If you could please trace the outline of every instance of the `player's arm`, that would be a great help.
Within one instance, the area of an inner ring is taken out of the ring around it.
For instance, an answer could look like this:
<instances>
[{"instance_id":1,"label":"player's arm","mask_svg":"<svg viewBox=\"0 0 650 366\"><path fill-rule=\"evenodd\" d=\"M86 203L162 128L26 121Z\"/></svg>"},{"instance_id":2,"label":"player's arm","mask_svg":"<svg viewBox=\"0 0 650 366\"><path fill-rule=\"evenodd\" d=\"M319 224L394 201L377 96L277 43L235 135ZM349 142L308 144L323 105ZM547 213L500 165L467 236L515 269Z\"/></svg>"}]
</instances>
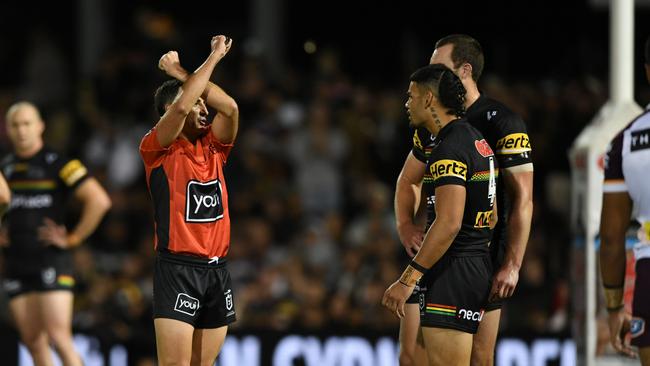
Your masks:
<instances>
[{"instance_id":1,"label":"player's arm","mask_svg":"<svg viewBox=\"0 0 650 366\"><path fill-rule=\"evenodd\" d=\"M205 99L208 106L215 109L218 113L214 118L211 127L212 132L217 140L225 144L232 143L235 139L238 130L239 114L238 107L234 99L225 92L222 88L210 81L209 80L201 96ZM178 53L175 51L170 51L161 58L160 64L162 69L170 76L180 81L185 82L190 74L181 66Z\"/></svg>"},{"instance_id":2,"label":"player's arm","mask_svg":"<svg viewBox=\"0 0 650 366\"><path fill-rule=\"evenodd\" d=\"M414 222L414 218L420 205L422 183L427 165L419 160L410 152L406 159L403 167L397 179L394 203L397 230L402 244L410 257L414 256L420 248L424 234L422 226Z\"/></svg>"},{"instance_id":3,"label":"player's arm","mask_svg":"<svg viewBox=\"0 0 650 366\"><path fill-rule=\"evenodd\" d=\"M10 189L4 175L0 173L0 218L5 214L9 207L11 198L11 194Z\"/></svg>"},{"instance_id":4,"label":"player's arm","mask_svg":"<svg viewBox=\"0 0 650 366\"><path fill-rule=\"evenodd\" d=\"M511 199L508 215L506 250L503 264L494 281L497 286L493 289L498 292L498 296L502 298L510 297L514 293L530 233L533 210L533 163L527 163L522 165L506 168L501 171L508 195Z\"/></svg>"},{"instance_id":5,"label":"player's arm","mask_svg":"<svg viewBox=\"0 0 650 366\"><path fill-rule=\"evenodd\" d=\"M460 230L465 209L466 191L465 186L454 184L448 184L439 186L435 189L436 201L435 206L436 218L426 234L421 248L413 260L416 263L425 268L431 268L444 254L450 246Z\"/></svg>"},{"instance_id":6,"label":"player's arm","mask_svg":"<svg viewBox=\"0 0 650 366\"><path fill-rule=\"evenodd\" d=\"M621 298L616 300L617 304L607 304L617 306L622 305L622 293L624 282L626 258L625 253L625 235L630 223L630 219L632 211L632 202L627 192L618 192L614 193L604 193L601 215L600 235L601 237L600 260L600 265L603 284L606 289L621 289Z\"/></svg>"},{"instance_id":7,"label":"player's arm","mask_svg":"<svg viewBox=\"0 0 650 366\"><path fill-rule=\"evenodd\" d=\"M182 130L186 117L194 106L200 96L204 93L212 73L217 63L225 56L229 49L232 41L224 36L217 36L212 38L211 45L211 51L204 63L191 74L189 74L184 82L182 89L167 110L156 126L158 141L162 147L168 147L178 137ZM164 70L162 62L164 57L159 61L159 67Z\"/></svg>"},{"instance_id":8,"label":"player's arm","mask_svg":"<svg viewBox=\"0 0 650 366\"><path fill-rule=\"evenodd\" d=\"M74 246L78 245L91 235L95 230L107 212L110 208L112 204L108 194L95 178L91 177L83 181L74 191L74 196L82 205L79 221L73 229L69 231L67 237L69 246Z\"/></svg>"},{"instance_id":9,"label":"player's arm","mask_svg":"<svg viewBox=\"0 0 650 366\"><path fill-rule=\"evenodd\" d=\"M411 263L406 267L399 280L394 283L386 290L382 299L382 305L394 311L399 318L405 316L404 304L417 282L424 274L430 268L441 258L448 249L461 228L466 196L466 189L464 185L450 184L439 185L435 190L436 200L436 218L429 229L425 237L421 248Z\"/></svg>"}]
</instances>

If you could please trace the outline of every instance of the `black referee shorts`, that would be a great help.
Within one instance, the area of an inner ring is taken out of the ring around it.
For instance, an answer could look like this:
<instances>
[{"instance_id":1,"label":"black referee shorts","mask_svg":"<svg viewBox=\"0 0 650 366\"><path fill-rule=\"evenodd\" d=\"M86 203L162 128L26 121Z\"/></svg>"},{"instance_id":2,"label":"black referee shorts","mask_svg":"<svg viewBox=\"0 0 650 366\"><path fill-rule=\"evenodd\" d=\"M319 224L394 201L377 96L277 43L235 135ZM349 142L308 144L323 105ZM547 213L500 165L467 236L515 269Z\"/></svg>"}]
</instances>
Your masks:
<instances>
[{"instance_id":1,"label":"black referee shorts","mask_svg":"<svg viewBox=\"0 0 650 366\"><path fill-rule=\"evenodd\" d=\"M487 253L483 255L467 256L446 255L430 269L425 277L427 290L424 300L424 308L421 314L421 327L428 327L453 329L473 334L477 332L478 327L484 313L483 307L489 294L491 275L491 263Z\"/></svg>"},{"instance_id":2,"label":"black referee shorts","mask_svg":"<svg viewBox=\"0 0 650 366\"><path fill-rule=\"evenodd\" d=\"M226 261L221 258L218 262L201 258L158 252L155 260L153 298L153 318L172 318L190 324L198 329L207 329L216 328L233 323L236 319L230 275L226 268Z\"/></svg>"}]
</instances>

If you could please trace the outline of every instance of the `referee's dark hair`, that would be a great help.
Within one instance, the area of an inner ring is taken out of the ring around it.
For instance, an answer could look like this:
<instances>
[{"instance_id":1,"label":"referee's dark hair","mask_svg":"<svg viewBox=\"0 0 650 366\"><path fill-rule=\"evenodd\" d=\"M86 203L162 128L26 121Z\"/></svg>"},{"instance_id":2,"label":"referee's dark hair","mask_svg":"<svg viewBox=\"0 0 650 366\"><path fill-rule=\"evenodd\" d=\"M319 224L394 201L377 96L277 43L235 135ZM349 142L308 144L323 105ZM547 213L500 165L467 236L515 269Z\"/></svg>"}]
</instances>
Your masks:
<instances>
[{"instance_id":1,"label":"referee's dark hair","mask_svg":"<svg viewBox=\"0 0 650 366\"><path fill-rule=\"evenodd\" d=\"M179 88L184 84L176 79L172 79L164 82L156 91L154 97L154 103L156 110L160 117L164 115L166 111L165 106L172 103L176 97L178 93Z\"/></svg>"},{"instance_id":2,"label":"referee's dark hair","mask_svg":"<svg viewBox=\"0 0 650 366\"><path fill-rule=\"evenodd\" d=\"M472 79L476 82L478 82L484 67L484 57L481 45L478 41L470 36L462 34L454 34L442 38L436 42L435 47L436 49L449 44L453 45L451 56L455 69L468 62L472 67Z\"/></svg>"},{"instance_id":3,"label":"referee's dark hair","mask_svg":"<svg viewBox=\"0 0 650 366\"><path fill-rule=\"evenodd\" d=\"M458 76L446 66L442 64L432 64L423 67L414 72L410 77L410 81L422 86L428 87L440 101L441 104L449 109L447 113L459 117L464 116L466 111L464 105L466 98L466 90Z\"/></svg>"}]
</instances>

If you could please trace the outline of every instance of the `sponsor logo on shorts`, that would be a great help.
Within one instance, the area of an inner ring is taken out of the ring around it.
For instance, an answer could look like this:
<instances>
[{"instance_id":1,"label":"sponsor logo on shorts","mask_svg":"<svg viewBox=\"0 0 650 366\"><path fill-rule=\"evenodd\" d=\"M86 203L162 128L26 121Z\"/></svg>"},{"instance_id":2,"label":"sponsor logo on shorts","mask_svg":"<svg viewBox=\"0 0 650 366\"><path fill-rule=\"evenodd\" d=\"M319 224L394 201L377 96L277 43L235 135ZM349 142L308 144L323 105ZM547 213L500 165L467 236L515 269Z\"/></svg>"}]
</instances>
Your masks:
<instances>
[{"instance_id":1,"label":"sponsor logo on shorts","mask_svg":"<svg viewBox=\"0 0 650 366\"><path fill-rule=\"evenodd\" d=\"M47 285L51 285L55 283L56 277L56 272L55 268L51 267L49 267L42 270L41 274L42 282Z\"/></svg>"},{"instance_id":2,"label":"sponsor logo on shorts","mask_svg":"<svg viewBox=\"0 0 650 366\"><path fill-rule=\"evenodd\" d=\"M474 226L476 228L485 228L490 226L490 224L491 218L493 214L493 210L488 210L490 211L477 212L477 213Z\"/></svg>"},{"instance_id":3,"label":"sponsor logo on shorts","mask_svg":"<svg viewBox=\"0 0 650 366\"><path fill-rule=\"evenodd\" d=\"M4 280L3 283L3 288L7 293L15 292L20 290L22 286L21 282L18 280Z\"/></svg>"},{"instance_id":4,"label":"sponsor logo on shorts","mask_svg":"<svg viewBox=\"0 0 650 366\"><path fill-rule=\"evenodd\" d=\"M457 318L467 320L476 321L480 322L484 313L484 310L482 309L478 311L474 311L465 309L460 309L458 312Z\"/></svg>"},{"instance_id":5,"label":"sponsor logo on shorts","mask_svg":"<svg viewBox=\"0 0 650 366\"><path fill-rule=\"evenodd\" d=\"M226 310L230 311L231 310L233 309L233 302L232 293L231 289L229 289L225 292L224 293Z\"/></svg>"},{"instance_id":6,"label":"sponsor logo on shorts","mask_svg":"<svg viewBox=\"0 0 650 366\"><path fill-rule=\"evenodd\" d=\"M531 147L528 135L525 133L514 133L506 136L500 139L496 143L496 154L519 154L529 152L531 151Z\"/></svg>"},{"instance_id":7,"label":"sponsor logo on shorts","mask_svg":"<svg viewBox=\"0 0 650 366\"><path fill-rule=\"evenodd\" d=\"M223 213L222 190L219 179L208 182L189 181L187 185L186 196L186 222L212 222L223 218Z\"/></svg>"},{"instance_id":8,"label":"sponsor logo on shorts","mask_svg":"<svg viewBox=\"0 0 650 366\"><path fill-rule=\"evenodd\" d=\"M448 316L452 317L456 317L456 315L457 307L453 306L444 305L438 304L434 304L430 303L426 305L426 313L429 314L434 314Z\"/></svg>"},{"instance_id":9,"label":"sponsor logo on shorts","mask_svg":"<svg viewBox=\"0 0 650 366\"><path fill-rule=\"evenodd\" d=\"M200 306L199 300L188 295L184 293L179 293L175 305L174 310L191 316L195 316L196 312Z\"/></svg>"},{"instance_id":10,"label":"sponsor logo on shorts","mask_svg":"<svg viewBox=\"0 0 650 366\"><path fill-rule=\"evenodd\" d=\"M467 177L467 165L459 161L455 160L446 159L442 159L435 162L430 166L430 171L434 181L440 178L445 177L454 177L459 178L465 181Z\"/></svg>"},{"instance_id":11,"label":"sponsor logo on shorts","mask_svg":"<svg viewBox=\"0 0 650 366\"><path fill-rule=\"evenodd\" d=\"M645 332L645 320L641 318L635 317L633 317L630 323L630 332L632 337L634 338L643 335Z\"/></svg>"}]
</instances>

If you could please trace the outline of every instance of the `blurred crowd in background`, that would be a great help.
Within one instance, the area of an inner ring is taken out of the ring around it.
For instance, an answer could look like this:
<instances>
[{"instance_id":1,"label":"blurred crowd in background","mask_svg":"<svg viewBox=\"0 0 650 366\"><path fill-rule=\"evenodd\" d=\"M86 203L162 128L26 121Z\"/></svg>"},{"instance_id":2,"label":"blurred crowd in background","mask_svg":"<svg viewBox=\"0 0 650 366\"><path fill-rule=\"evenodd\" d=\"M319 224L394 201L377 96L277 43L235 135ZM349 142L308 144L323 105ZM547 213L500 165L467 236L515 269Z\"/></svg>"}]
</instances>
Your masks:
<instances>
[{"instance_id":1,"label":"blurred crowd in background","mask_svg":"<svg viewBox=\"0 0 650 366\"><path fill-rule=\"evenodd\" d=\"M255 49L235 34L233 50L216 69L213 79L237 100L241 114L240 131L226 168L232 223L232 241L228 260L233 279L238 320L235 329L342 329L397 330L399 320L380 306L383 291L398 277L407 259L396 233L393 211L394 184L412 143L405 106L408 72L372 80L358 80L342 61L340 49L326 47L311 54L309 64L293 68L289 62L281 77L273 76ZM154 89L166 78L157 68L158 58L169 49L179 49L182 64L188 69L196 68L208 51L211 34L176 21L168 14L143 8L126 20L91 75L75 74L75 55L68 55L71 45L41 28L27 29L18 54L0 56L0 65L11 72L0 85L0 146L5 152L11 149L4 130L4 115L11 102L26 99L40 106L47 124L46 143L68 155L79 156L109 191L114 206L96 234L74 253L76 279L74 329L110 342L121 342L135 349L151 349L153 338L151 311L153 248L152 210L138 148L141 137L158 121L152 105ZM487 59L486 73L479 84L482 91L509 106L527 121L535 166L534 198L535 208L531 234L516 293L503 309L502 331L566 334L571 328L569 256L572 237L568 226L570 197L568 146L608 98L606 75L576 75L571 78L544 75L523 81L493 73ZM637 102L650 102L650 89L637 90ZM5 297L0 321L8 323ZM187 39L198 45L187 55ZM12 35L2 34L2 41L10 42Z\"/></svg>"}]
</instances>

